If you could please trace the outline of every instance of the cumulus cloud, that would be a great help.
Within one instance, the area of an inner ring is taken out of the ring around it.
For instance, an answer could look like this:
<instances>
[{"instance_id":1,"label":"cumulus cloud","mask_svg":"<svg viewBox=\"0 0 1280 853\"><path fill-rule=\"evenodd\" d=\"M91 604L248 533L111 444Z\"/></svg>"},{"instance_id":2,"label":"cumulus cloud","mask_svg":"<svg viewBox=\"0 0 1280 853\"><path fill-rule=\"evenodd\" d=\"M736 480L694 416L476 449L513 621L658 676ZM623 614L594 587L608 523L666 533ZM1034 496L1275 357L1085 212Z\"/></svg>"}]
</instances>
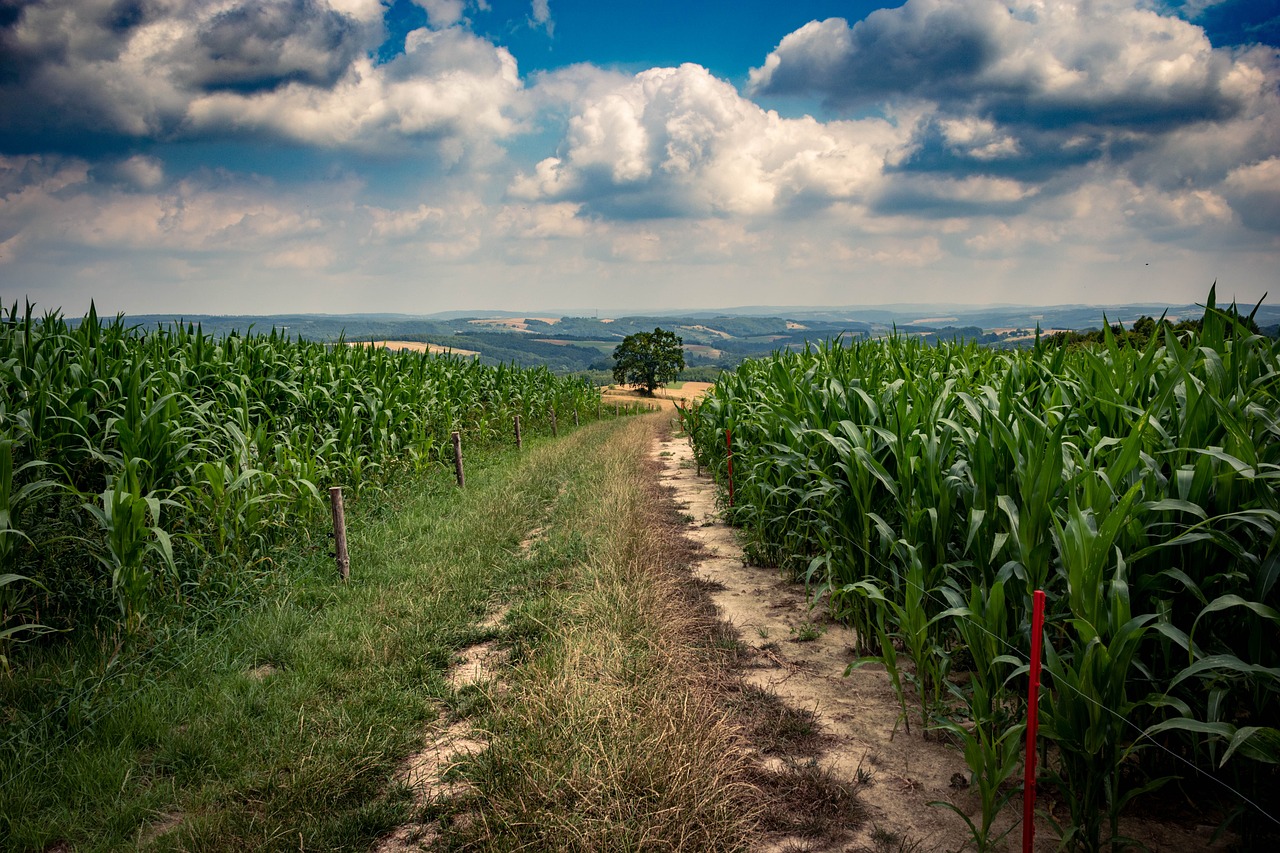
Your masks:
<instances>
[{"instance_id":1,"label":"cumulus cloud","mask_svg":"<svg viewBox=\"0 0 1280 853\"><path fill-rule=\"evenodd\" d=\"M21 5L0 31L0 151L81 150L138 138L180 139L223 134L264 134L318 145L378 148L406 138L482 140L505 135L512 127L505 113L522 85L510 53L452 24L461 17L461 5L442 0L427 3L438 31L423 29L408 34L405 52L386 64L375 64L369 55L383 37L382 6L375 0L238 0L213 4L196 0L174 0L165 4L124 3L101 0L51 0Z\"/></svg>"},{"instance_id":2,"label":"cumulus cloud","mask_svg":"<svg viewBox=\"0 0 1280 853\"><path fill-rule=\"evenodd\" d=\"M162 162L154 157L143 155L135 155L117 163L109 170L117 179L140 189L153 189L161 185L164 180L164 168Z\"/></svg>"},{"instance_id":3,"label":"cumulus cloud","mask_svg":"<svg viewBox=\"0 0 1280 853\"><path fill-rule=\"evenodd\" d=\"M337 203L327 217L314 213L315 200L306 201L260 180L230 180L215 175L181 180L168 187L150 192L142 186L156 178L157 163L146 157L134 157L115 165L114 173L132 179L123 183L104 183L93 180L93 169L83 159L52 156L0 157L0 241L19 240L10 244L8 261L28 247L71 246L94 249L246 254L279 249L295 240L313 238L332 227L343 206ZM339 184L329 190L341 196L352 190Z\"/></svg>"},{"instance_id":4,"label":"cumulus cloud","mask_svg":"<svg viewBox=\"0 0 1280 853\"><path fill-rule=\"evenodd\" d=\"M461 0L414 0L415 4L424 9L427 13L429 22L432 27L437 29L455 26L462 21L465 9L465 3Z\"/></svg>"},{"instance_id":5,"label":"cumulus cloud","mask_svg":"<svg viewBox=\"0 0 1280 853\"><path fill-rule=\"evenodd\" d=\"M1168 138L1205 128L1230 136L1280 107L1275 95L1280 75L1277 51L1269 48L1215 49L1199 25L1121 0L1045 4L1034 0L910 0L901 8L880 10L852 25L839 18L812 22L785 37L750 78L750 91L757 95L823 97L835 111L908 103L924 104L929 117L919 124L909 153L897 165L907 170L989 174L1036 180L1098 159L1124 163L1164 146ZM1273 131L1265 143L1273 148L1279 140Z\"/></svg>"},{"instance_id":6,"label":"cumulus cloud","mask_svg":"<svg viewBox=\"0 0 1280 853\"><path fill-rule=\"evenodd\" d=\"M406 39L405 52L385 65L375 66L367 56L356 61L334 88L320 88L293 83L272 91L250 94L219 92L193 99L187 107L187 126L192 132L213 133L230 130L260 132L321 146L383 147L405 138L464 137L478 142L510 134L515 126L506 111L522 86L512 55L460 28L438 31L416 30Z\"/></svg>"},{"instance_id":7,"label":"cumulus cloud","mask_svg":"<svg viewBox=\"0 0 1280 853\"><path fill-rule=\"evenodd\" d=\"M531 206L519 205L505 205L495 218L499 231L522 239L547 239L582 238L594 229L592 223L578 215L583 205L569 202L539 204Z\"/></svg>"},{"instance_id":8,"label":"cumulus cloud","mask_svg":"<svg viewBox=\"0 0 1280 853\"><path fill-rule=\"evenodd\" d=\"M200 23L194 33L191 56L186 74L197 89L251 92L276 89L287 83L296 82L323 87L331 86L344 74L363 46L363 31L357 21L336 11L319 0L262 0L220 11Z\"/></svg>"},{"instance_id":9,"label":"cumulus cloud","mask_svg":"<svg viewBox=\"0 0 1280 853\"><path fill-rule=\"evenodd\" d=\"M444 222L447 212L442 208L419 204L416 208L404 209L393 209L374 207L366 208L372 220L370 235L375 243L410 238L420 233L430 224Z\"/></svg>"},{"instance_id":10,"label":"cumulus cloud","mask_svg":"<svg viewBox=\"0 0 1280 853\"><path fill-rule=\"evenodd\" d=\"M929 282L935 299L970 281L1007 283L978 296L1020 300L1030 277L1070 288L1085 271L1144 270L1147 259L1175 260L1198 294L1230 253L1231 269L1271 271L1280 227L1280 57L1266 46L1217 47L1195 23L1206 11L1159 14L1160 0L1055 2L976 0L911 0L854 24L817 20L788 35L753 73L745 93L696 64L631 73L582 64L521 78L511 53L471 30L474 0L417 0L429 25L388 39L385 0L0 0L0 260L12 280L113 282L131 288L143 268L163 277L226 285L251 302L276 281L324 282L356 309L383 290L413 300L445 281L464 297L587 305L611 289L677 304L770 301L784 278L803 301L875 301L912 282ZM509 12L507 34L554 26L553 3L534 0ZM751 98L768 95L770 106L828 103L822 119L767 110ZM190 300L223 290L190 284ZM1150 293L1167 296L1168 275Z\"/></svg>"},{"instance_id":11,"label":"cumulus cloud","mask_svg":"<svg viewBox=\"0 0 1280 853\"><path fill-rule=\"evenodd\" d=\"M1239 167L1231 172L1224 183L1224 191L1245 225L1253 229L1274 234L1280 221L1280 158L1272 157L1264 161Z\"/></svg>"},{"instance_id":12,"label":"cumulus cloud","mask_svg":"<svg viewBox=\"0 0 1280 853\"><path fill-rule=\"evenodd\" d=\"M510 195L526 200L579 201L590 211L621 218L766 214L811 200L861 198L877 180L888 152L903 141L903 132L885 120L821 123L811 118L786 119L741 97L734 88L700 66L687 64L677 68L654 68L629 78L616 78L610 88L597 88L576 105L559 153L538 163L531 173L521 173L509 188Z\"/></svg>"},{"instance_id":13,"label":"cumulus cloud","mask_svg":"<svg viewBox=\"0 0 1280 853\"><path fill-rule=\"evenodd\" d=\"M1037 194L1038 188L1012 179L981 176L957 177L907 174L887 183L874 202L876 212L909 213L919 216L934 217L954 216L977 213L1010 215L1026 209L1026 202Z\"/></svg>"},{"instance_id":14,"label":"cumulus cloud","mask_svg":"<svg viewBox=\"0 0 1280 853\"><path fill-rule=\"evenodd\" d=\"M1183 210L1217 211L1224 195L1218 185L1242 163L1257 164L1280 148L1280 53L1269 47L1214 48L1202 27L1144 4L1117 0L1086 0L1076 3L1043 3L1036 0L909 0L901 8L880 10L852 25L839 18L812 22L787 36L751 74L749 91L756 95L822 97L836 112L917 105L920 113L909 142L888 166L881 210L935 213L985 197L1013 213L1032 195L1065 192L1094 174L1085 167L1103 163L1107 180L1131 182L1164 199L1183 192ZM1224 194L1246 222L1261 226L1256 197L1234 192ZM969 200L959 188L974 187L978 176L984 189Z\"/></svg>"},{"instance_id":15,"label":"cumulus cloud","mask_svg":"<svg viewBox=\"0 0 1280 853\"><path fill-rule=\"evenodd\" d=\"M1266 73L1252 57L1214 50L1201 27L1123 2L1042 3L1031 0L909 0L902 8L878 10L852 26L840 18L812 22L785 37L762 66L750 72L751 91L761 94L819 94L843 108L908 97L944 102L1003 123L1144 130L1225 119L1239 114L1268 90Z\"/></svg>"}]
</instances>

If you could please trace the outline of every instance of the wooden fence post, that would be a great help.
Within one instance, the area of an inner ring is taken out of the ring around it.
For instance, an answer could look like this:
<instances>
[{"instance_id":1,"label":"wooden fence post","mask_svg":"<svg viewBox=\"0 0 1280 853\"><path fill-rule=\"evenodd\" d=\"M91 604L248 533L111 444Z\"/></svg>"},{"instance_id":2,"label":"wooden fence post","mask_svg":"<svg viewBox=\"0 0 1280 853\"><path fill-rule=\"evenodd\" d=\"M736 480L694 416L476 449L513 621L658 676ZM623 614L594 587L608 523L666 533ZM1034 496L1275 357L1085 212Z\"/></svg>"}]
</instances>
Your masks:
<instances>
[{"instance_id":1,"label":"wooden fence post","mask_svg":"<svg viewBox=\"0 0 1280 853\"><path fill-rule=\"evenodd\" d=\"M574 424L575 428L580 426L579 418L579 414L575 406L574 415Z\"/></svg>"},{"instance_id":2,"label":"wooden fence post","mask_svg":"<svg viewBox=\"0 0 1280 853\"><path fill-rule=\"evenodd\" d=\"M349 578L350 570L350 563L346 539L344 505L341 486L332 486L330 490L335 546L335 557L340 579L346 582Z\"/></svg>"},{"instance_id":3,"label":"wooden fence post","mask_svg":"<svg viewBox=\"0 0 1280 853\"><path fill-rule=\"evenodd\" d=\"M452 439L454 450L457 486L464 487L465 483L462 450L461 435L459 431L452 431Z\"/></svg>"},{"instance_id":4,"label":"wooden fence post","mask_svg":"<svg viewBox=\"0 0 1280 853\"><path fill-rule=\"evenodd\" d=\"M514 433L517 450L522 450L521 418L518 414L514 416Z\"/></svg>"},{"instance_id":5,"label":"wooden fence post","mask_svg":"<svg viewBox=\"0 0 1280 853\"><path fill-rule=\"evenodd\" d=\"M553 437L558 437L557 421L555 408L551 406L550 413L550 419L551 429Z\"/></svg>"}]
</instances>

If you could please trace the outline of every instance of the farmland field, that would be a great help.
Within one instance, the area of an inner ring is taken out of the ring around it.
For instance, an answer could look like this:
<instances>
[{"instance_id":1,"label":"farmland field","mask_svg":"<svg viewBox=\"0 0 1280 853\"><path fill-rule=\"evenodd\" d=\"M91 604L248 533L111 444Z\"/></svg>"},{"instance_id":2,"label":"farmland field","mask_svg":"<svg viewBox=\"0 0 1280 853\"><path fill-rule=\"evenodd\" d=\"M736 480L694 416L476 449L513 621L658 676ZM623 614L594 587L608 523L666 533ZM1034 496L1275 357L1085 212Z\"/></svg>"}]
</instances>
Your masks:
<instances>
[{"instance_id":1,"label":"farmland field","mask_svg":"<svg viewBox=\"0 0 1280 853\"><path fill-rule=\"evenodd\" d=\"M451 348L444 345L413 341L380 340L369 343L351 343L350 346L359 346L363 345L383 348L393 352L404 351L438 354L450 354L460 356L476 356L480 353L471 350Z\"/></svg>"},{"instance_id":2,"label":"farmland field","mask_svg":"<svg viewBox=\"0 0 1280 853\"><path fill-rule=\"evenodd\" d=\"M74 327L55 314L39 317L14 307L0 323L0 371L5 385L0 414L0 495L5 500L0 572L21 577L2 586L7 631L39 612L43 628L26 629L25 635L105 618L114 611L127 632L139 629L151 607L252 584L270 567L280 535L326 508L322 493L335 484L356 493L405 467L418 470L449 459L453 430L473 448L507 439L517 415L530 435L551 429L552 418L594 418L601 412L598 392L581 382L539 369L483 366L471 360L371 347L329 346L270 334L214 338L191 326L133 329L120 318L105 323L92 313Z\"/></svg>"},{"instance_id":3,"label":"farmland field","mask_svg":"<svg viewBox=\"0 0 1280 853\"><path fill-rule=\"evenodd\" d=\"M1277 539L1280 504L1280 347L1214 306L1212 293L1201 331L1176 333L1168 326L1143 349L1123 348L1108 334L1101 349L1037 346L1019 353L952 344L930 347L908 338L830 346L745 363L684 416L701 465L728 479L727 440L733 450L735 501L726 511L747 537L749 555L785 568L829 600L837 615L854 627L864 653L881 661L895 684L904 728L961 743L984 805L972 831L976 847L990 847L995 817L1011 800L1024 723L1032 591L1048 593L1044 692L1039 715L1051 789L1066 806L1060 818L1067 843L1089 850L1119 844L1119 817L1135 797L1173 785L1250 838L1275 831L1280 733L1280 551Z\"/></svg>"},{"instance_id":4,"label":"farmland field","mask_svg":"<svg viewBox=\"0 0 1280 853\"><path fill-rule=\"evenodd\" d=\"M598 462L584 463L580 443L593 450L627 426L580 380L444 356L302 342L275 334L213 337L191 326L145 329L90 314L78 325L14 308L0 322L0 498L0 586L4 633L0 635L0 838L5 849L219 846L223 849L343 849L370 843L416 808L395 770L452 703L474 716L487 708L474 690L459 697L445 677L456 652L497 631L477 625L490 607L515 612L502 634L511 645L533 644L563 602L544 597L585 561L586 528L548 530L556 506L570 507L574 522L596 517L580 505L601 498ZM329 556L327 488L345 488L354 564L351 582L341 582ZM462 436L470 478L465 492L453 484L451 431ZM525 452L517 452L511 428L521 417Z\"/></svg>"},{"instance_id":5,"label":"farmland field","mask_svg":"<svg viewBox=\"0 0 1280 853\"><path fill-rule=\"evenodd\" d=\"M727 486L727 446L734 451L734 501L721 491L721 515L739 527L745 564L779 565L846 626L824 654L875 676L890 704L871 729L964 759L971 793L946 821L912 820L913 827L967 827L975 849L994 849L1018 821L1032 590L1048 592L1040 811L1072 849L1124 848L1122 817L1188 797L1247 847L1268 844L1276 811L1280 434L1280 347L1212 306L1198 331L1161 330L1139 349L1107 336L1102 347L1039 344L1021 353L895 337L776 353L708 383L686 382L646 399L536 370L484 366L471 359L176 327L144 329L90 315L78 325L13 309L0 325L3 629L0 831L16 848L343 849L395 844L544 849L754 849L767 842L833 851L854 837L882 845L854 795L876 774L844 755L846 778L819 766L818 715L740 682L734 667L778 665L778 676L813 665L778 650L762 621L750 642L716 620L700 582L681 575L695 559L653 482L655 435L669 416L614 420L616 413L678 408L695 456L674 469L701 467ZM328 556L326 489L346 488L357 565L349 584L338 581ZM813 610L783 623L803 651L825 631ZM467 447L467 488L452 486L452 431ZM811 674L834 698L850 684L836 672ZM516 451L511 426L521 416L527 448Z\"/></svg>"}]
</instances>

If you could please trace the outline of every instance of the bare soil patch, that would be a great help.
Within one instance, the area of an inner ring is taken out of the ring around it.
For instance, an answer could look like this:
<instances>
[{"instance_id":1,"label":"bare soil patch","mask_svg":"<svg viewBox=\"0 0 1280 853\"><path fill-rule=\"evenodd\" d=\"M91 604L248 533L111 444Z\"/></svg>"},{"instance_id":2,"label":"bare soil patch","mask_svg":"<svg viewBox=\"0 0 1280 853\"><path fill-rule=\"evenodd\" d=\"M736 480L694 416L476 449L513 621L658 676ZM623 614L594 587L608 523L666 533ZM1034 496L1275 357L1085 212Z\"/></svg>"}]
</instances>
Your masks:
<instances>
[{"instance_id":1,"label":"bare soil patch","mask_svg":"<svg viewBox=\"0 0 1280 853\"><path fill-rule=\"evenodd\" d=\"M461 720L428 733L420 750L405 759L395 773L394 781L412 791L414 813L420 816L429 805L460 798L472 789L468 783L446 778L453 767L488 748L489 737L475 729L470 720ZM476 685L499 691L503 688L498 675L508 659L508 652L494 639L462 649L457 663L448 672L448 682L455 692ZM435 820L415 819L399 827L382 839L375 848L375 853L399 853L434 849L442 838ZM478 625L485 629L496 629L510 609L502 606Z\"/></svg>"},{"instance_id":2,"label":"bare soil patch","mask_svg":"<svg viewBox=\"0 0 1280 853\"><path fill-rule=\"evenodd\" d=\"M245 673L247 677L254 681L263 681L278 672L278 668L271 664L263 664L253 668Z\"/></svg>"},{"instance_id":3,"label":"bare soil patch","mask_svg":"<svg viewBox=\"0 0 1280 853\"><path fill-rule=\"evenodd\" d=\"M402 762L394 780L412 790L415 812L420 812L429 804L442 800L458 798L469 789L464 782L444 781L444 777L453 766L470 756L480 752L488 746L488 741L475 732L468 721L459 721L432 735L422 749ZM381 840L375 848L375 853L398 853L433 849L441 839L435 823L412 821L399 827Z\"/></svg>"},{"instance_id":4,"label":"bare soil patch","mask_svg":"<svg viewBox=\"0 0 1280 853\"><path fill-rule=\"evenodd\" d=\"M451 669L449 676L449 683L453 689L460 690L468 686L492 681L496 678L499 667L506 661L508 656L506 650L500 648L498 642L490 640L464 649L460 654L460 662Z\"/></svg>"}]
</instances>

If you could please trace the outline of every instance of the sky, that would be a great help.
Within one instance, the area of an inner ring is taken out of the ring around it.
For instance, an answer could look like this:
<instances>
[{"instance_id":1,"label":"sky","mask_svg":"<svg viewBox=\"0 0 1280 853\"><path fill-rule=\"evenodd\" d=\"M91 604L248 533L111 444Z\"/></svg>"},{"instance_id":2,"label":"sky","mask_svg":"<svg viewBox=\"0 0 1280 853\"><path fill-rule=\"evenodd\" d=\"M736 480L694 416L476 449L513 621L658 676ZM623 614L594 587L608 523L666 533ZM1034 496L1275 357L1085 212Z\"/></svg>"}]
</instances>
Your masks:
<instances>
[{"instance_id":1,"label":"sky","mask_svg":"<svg viewBox=\"0 0 1280 853\"><path fill-rule=\"evenodd\" d=\"M903 5L817 0L682 0L0 0L0 298L81 315L93 299L101 312L225 314L403 312L484 309L601 312L726 308L754 305L1202 302L1214 280L1221 298L1280 300L1280 0L908 0Z\"/></svg>"}]
</instances>

